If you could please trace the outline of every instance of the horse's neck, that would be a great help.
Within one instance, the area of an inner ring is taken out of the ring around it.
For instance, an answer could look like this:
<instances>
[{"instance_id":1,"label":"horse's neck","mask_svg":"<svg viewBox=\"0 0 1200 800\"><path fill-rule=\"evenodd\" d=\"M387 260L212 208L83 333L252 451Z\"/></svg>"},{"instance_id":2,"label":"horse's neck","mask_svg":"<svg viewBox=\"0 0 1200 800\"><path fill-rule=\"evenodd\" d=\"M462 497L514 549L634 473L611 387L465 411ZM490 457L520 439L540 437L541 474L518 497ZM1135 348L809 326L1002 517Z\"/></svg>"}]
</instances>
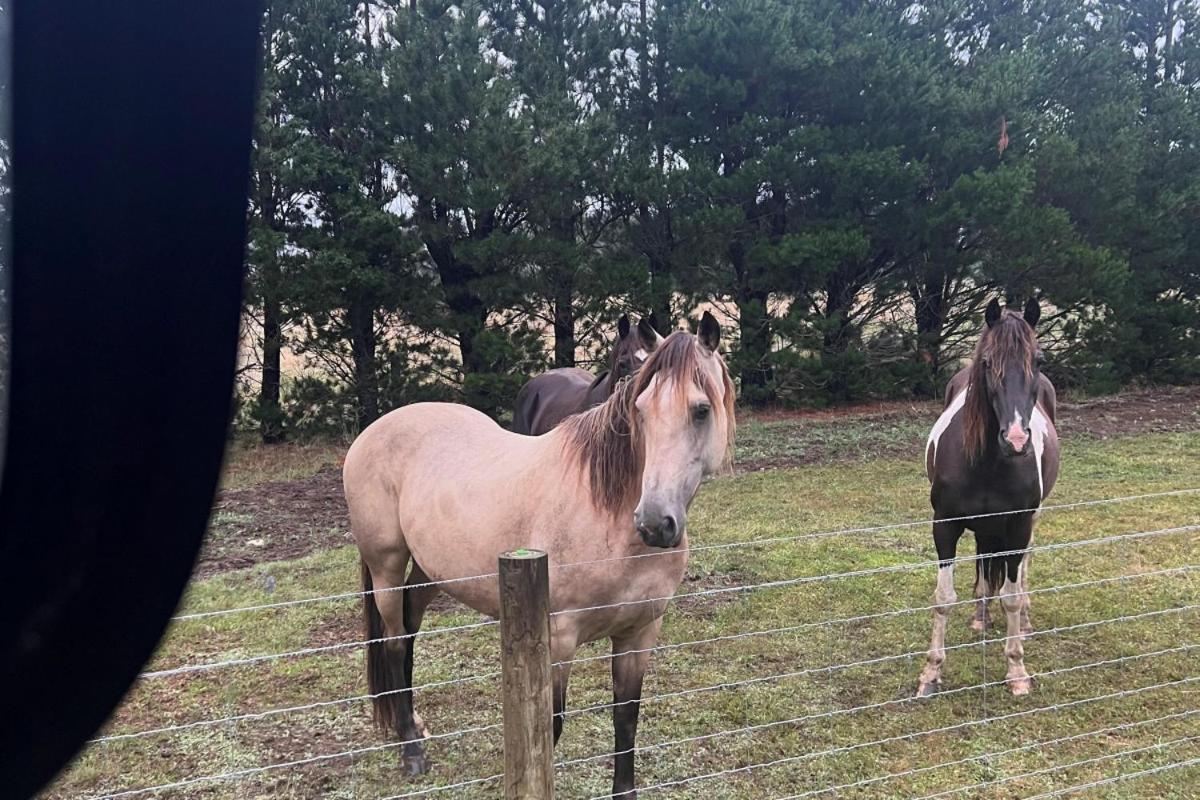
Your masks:
<instances>
[{"instance_id":1,"label":"horse's neck","mask_svg":"<svg viewBox=\"0 0 1200 800\"><path fill-rule=\"evenodd\" d=\"M611 396L613 383L612 378L613 372L610 370L605 370L596 377L589 386L586 395L586 408L590 408L602 404Z\"/></svg>"}]
</instances>

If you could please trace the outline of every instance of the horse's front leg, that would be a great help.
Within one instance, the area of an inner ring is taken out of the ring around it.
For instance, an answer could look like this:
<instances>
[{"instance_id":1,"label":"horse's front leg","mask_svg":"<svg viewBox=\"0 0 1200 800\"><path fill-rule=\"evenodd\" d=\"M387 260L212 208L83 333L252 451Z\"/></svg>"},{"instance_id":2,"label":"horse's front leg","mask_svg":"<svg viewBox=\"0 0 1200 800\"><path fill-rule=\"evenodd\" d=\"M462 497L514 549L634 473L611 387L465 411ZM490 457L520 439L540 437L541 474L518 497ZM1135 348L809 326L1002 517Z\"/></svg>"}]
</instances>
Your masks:
<instances>
[{"instance_id":1,"label":"horse's front leg","mask_svg":"<svg viewBox=\"0 0 1200 800\"><path fill-rule=\"evenodd\" d=\"M939 562L937 582L934 597L934 613L930 647L925 665L919 679L917 697L925 697L935 694L940 688L942 668L945 657L945 637L947 617L951 608L957 601L953 579L957 545L964 529L961 523L936 522L932 528Z\"/></svg>"},{"instance_id":2,"label":"horse's front leg","mask_svg":"<svg viewBox=\"0 0 1200 800\"><path fill-rule=\"evenodd\" d=\"M643 680L649 661L650 652L645 652L657 642L662 622L661 617L628 636L612 637L613 650L612 669L614 688L613 718L615 733L615 761L612 796L624 800L635 800L637 796L635 786L635 743Z\"/></svg>"}]
</instances>

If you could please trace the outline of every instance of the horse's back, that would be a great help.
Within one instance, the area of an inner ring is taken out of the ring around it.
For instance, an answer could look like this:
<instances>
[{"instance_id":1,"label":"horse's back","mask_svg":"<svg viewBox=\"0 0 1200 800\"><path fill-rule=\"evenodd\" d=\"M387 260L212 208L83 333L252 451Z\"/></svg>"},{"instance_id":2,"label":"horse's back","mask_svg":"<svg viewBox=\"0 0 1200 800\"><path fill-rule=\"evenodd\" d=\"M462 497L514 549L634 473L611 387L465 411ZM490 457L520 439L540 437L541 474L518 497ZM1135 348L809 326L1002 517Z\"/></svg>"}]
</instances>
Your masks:
<instances>
[{"instance_id":1,"label":"horse's back","mask_svg":"<svg viewBox=\"0 0 1200 800\"><path fill-rule=\"evenodd\" d=\"M554 428L566 417L586 409L588 391L595 378L592 374L579 368L570 367L554 369L537 376L526 383L517 394L511 430L515 433L534 436L543 434Z\"/></svg>"}]
</instances>

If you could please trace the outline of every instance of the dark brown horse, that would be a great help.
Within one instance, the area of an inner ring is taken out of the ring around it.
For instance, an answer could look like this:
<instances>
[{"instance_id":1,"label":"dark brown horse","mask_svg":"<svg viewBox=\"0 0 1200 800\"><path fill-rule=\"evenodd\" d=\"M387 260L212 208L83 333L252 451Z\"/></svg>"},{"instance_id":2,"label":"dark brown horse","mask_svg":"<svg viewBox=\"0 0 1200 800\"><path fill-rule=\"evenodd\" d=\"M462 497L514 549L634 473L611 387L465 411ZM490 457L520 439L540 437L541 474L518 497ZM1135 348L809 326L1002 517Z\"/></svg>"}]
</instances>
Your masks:
<instances>
[{"instance_id":1,"label":"dark brown horse","mask_svg":"<svg viewBox=\"0 0 1200 800\"><path fill-rule=\"evenodd\" d=\"M622 379L637 372L662 339L655 329L653 316L642 319L632 328L628 315L622 315L618 324L618 339L610 356L608 368L597 376L578 368L557 368L539 375L527 382L517 394L511 431L526 435L541 435L554 428L565 418L603 403Z\"/></svg>"},{"instance_id":2,"label":"dark brown horse","mask_svg":"<svg viewBox=\"0 0 1200 800\"><path fill-rule=\"evenodd\" d=\"M972 623L978 630L987 627L987 600L998 593L1007 621L1005 652L1008 664L1007 681L1013 695L1027 694L1033 685L1024 665L1022 635L1030 631L1028 612L1028 553L1017 552L1030 546L1036 513L1004 513L1038 508L1051 491L1058 476L1060 452L1055 425L1055 392L1051 382L1040 373L1042 357L1034 329L1041 312L1035 299L1026 304L1023 316L1002 308L994 299L985 310L986 325L970 366L954 376L946 392L946 407L929 435L925 457L934 514L933 534L939 562L931 647L919 682L918 697L938 691L945 654L945 630L949 609L958 601L952 579L958 541L967 527L975 533L977 551L975 596L980 599ZM951 519L999 512L1003 515L957 521Z\"/></svg>"}]
</instances>

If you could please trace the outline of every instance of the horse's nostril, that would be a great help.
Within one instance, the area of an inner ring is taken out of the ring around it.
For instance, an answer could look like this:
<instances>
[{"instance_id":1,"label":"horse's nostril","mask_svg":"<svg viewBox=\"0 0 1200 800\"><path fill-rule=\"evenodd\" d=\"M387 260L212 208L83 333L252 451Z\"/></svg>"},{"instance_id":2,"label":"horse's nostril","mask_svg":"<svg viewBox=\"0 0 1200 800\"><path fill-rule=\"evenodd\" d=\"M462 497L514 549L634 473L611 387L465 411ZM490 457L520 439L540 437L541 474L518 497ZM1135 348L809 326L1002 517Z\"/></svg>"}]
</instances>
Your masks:
<instances>
[{"instance_id":1,"label":"horse's nostril","mask_svg":"<svg viewBox=\"0 0 1200 800\"><path fill-rule=\"evenodd\" d=\"M677 524L675 518L670 515L666 515L663 520L662 525L662 532L665 538L673 536L677 529Z\"/></svg>"}]
</instances>

